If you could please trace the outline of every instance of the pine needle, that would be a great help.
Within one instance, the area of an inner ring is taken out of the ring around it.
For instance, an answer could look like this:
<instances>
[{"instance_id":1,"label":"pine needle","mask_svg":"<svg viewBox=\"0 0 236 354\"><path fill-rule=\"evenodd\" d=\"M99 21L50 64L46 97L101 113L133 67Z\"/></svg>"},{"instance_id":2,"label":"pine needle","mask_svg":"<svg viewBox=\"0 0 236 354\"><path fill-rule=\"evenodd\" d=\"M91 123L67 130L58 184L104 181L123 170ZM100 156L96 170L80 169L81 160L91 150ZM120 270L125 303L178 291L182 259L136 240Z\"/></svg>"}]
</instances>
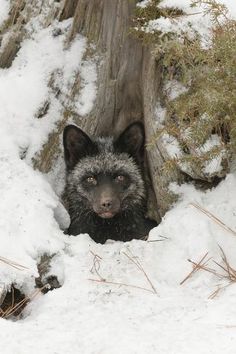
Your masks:
<instances>
[{"instance_id":1,"label":"pine needle","mask_svg":"<svg viewBox=\"0 0 236 354\"><path fill-rule=\"evenodd\" d=\"M205 209L199 205L195 203L190 203L190 205L194 207L206 215L215 222L227 231L231 233L235 236L236 236L236 231L235 231L229 227L221 220L215 216L209 211Z\"/></svg>"},{"instance_id":2,"label":"pine needle","mask_svg":"<svg viewBox=\"0 0 236 354\"><path fill-rule=\"evenodd\" d=\"M221 252L222 265L211 258L210 258L203 263L203 262L208 254L208 252L203 256L199 262L195 262L189 259L188 260L189 262L193 264L194 268L193 269L184 279L180 284L181 285L193 275L196 271L200 269L212 274L221 280L228 283L218 285L216 290L212 293L209 295L209 299L213 299L214 298L224 289L225 289L231 285L236 283L236 270L230 265L226 255L224 251L220 245L219 247L219 248ZM208 267L208 263L210 260L220 269L224 272L220 273L218 270Z\"/></svg>"},{"instance_id":3,"label":"pine needle","mask_svg":"<svg viewBox=\"0 0 236 354\"><path fill-rule=\"evenodd\" d=\"M12 267L21 271L24 270L28 270L29 268L22 265L6 258L2 257L0 257L0 261Z\"/></svg>"},{"instance_id":4,"label":"pine needle","mask_svg":"<svg viewBox=\"0 0 236 354\"><path fill-rule=\"evenodd\" d=\"M193 263L194 266L192 271L180 282L180 286L181 285L187 281L195 272L202 268L202 266L205 266L210 259L209 259L204 263L202 264L203 260L204 261L208 254L208 251L201 259L198 263L194 263L190 260L187 260L192 263Z\"/></svg>"},{"instance_id":5,"label":"pine needle","mask_svg":"<svg viewBox=\"0 0 236 354\"><path fill-rule=\"evenodd\" d=\"M45 284L44 286L40 288L35 290L34 292L17 303L15 305L14 300L14 289L13 287L12 298L12 303L8 308L6 311L1 310L1 317L7 319L17 311L21 309L23 310L24 307L37 296L47 287L49 286L49 284Z\"/></svg>"}]
</instances>

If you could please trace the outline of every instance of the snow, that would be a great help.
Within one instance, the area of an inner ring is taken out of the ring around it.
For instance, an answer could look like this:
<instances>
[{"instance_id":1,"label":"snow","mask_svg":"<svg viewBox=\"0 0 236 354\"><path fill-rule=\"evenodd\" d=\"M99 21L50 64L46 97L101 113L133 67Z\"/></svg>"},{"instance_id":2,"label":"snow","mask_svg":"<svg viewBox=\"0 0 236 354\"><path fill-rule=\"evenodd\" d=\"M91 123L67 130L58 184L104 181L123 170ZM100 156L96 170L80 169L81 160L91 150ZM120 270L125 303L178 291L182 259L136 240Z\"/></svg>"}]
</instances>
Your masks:
<instances>
[{"instance_id":1,"label":"snow","mask_svg":"<svg viewBox=\"0 0 236 354\"><path fill-rule=\"evenodd\" d=\"M80 76L82 80L82 85L80 92L80 97L78 98L77 105L77 112L82 116L84 116L92 110L94 101L96 97L96 87L97 75L96 68L93 62L91 61L87 61L82 65L80 73ZM88 99L89 96L89 101Z\"/></svg>"},{"instance_id":2,"label":"snow","mask_svg":"<svg viewBox=\"0 0 236 354\"><path fill-rule=\"evenodd\" d=\"M53 36L53 28L50 26L37 32L29 39L25 41L16 58L10 70L1 70L0 75L0 113L1 117L8 117L7 122L9 133L13 132L17 125L17 134L13 134L16 143L23 151L27 150L26 158L28 162L47 140L48 135L52 130L60 118L62 108L62 104L71 89L72 81L76 74L81 71L81 86L85 85L90 87L90 93L86 92L82 89L81 97L78 97L78 105L81 101L83 106L82 112L78 107L75 111L78 114L85 115L90 111L92 103L95 97L95 85L96 77L91 78L91 73L94 69L94 63L83 63L82 58L85 52L86 46L86 40L79 35L68 50L64 50L64 42L65 36ZM61 92L60 99L55 98L56 94L47 85L55 71L59 72L58 77L55 82ZM49 110L46 116L40 119L35 119L38 110L47 102L48 96L51 102ZM90 75L86 76L87 71Z\"/></svg>"},{"instance_id":3,"label":"snow","mask_svg":"<svg viewBox=\"0 0 236 354\"><path fill-rule=\"evenodd\" d=\"M150 0L143 0L137 3L137 5L138 7L143 8L145 8L148 4L149 6Z\"/></svg>"},{"instance_id":4,"label":"snow","mask_svg":"<svg viewBox=\"0 0 236 354\"><path fill-rule=\"evenodd\" d=\"M162 0L159 6L161 8L166 8L171 7L177 8L183 10L184 14L183 16L179 16L179 18L169 18L161 17L155 20L151 20L144 26L143 30L146 32L151 32L160 31L164 34L169 32L177 34L180 38L184 33L188 33L189 38L194 38L196 34L200 35L202 47L207 48L211 45L211 30L213 23L210 14L206 13L206 10L210 7L204 3L193 7L191 6L192 2L191 0ZM235 0L219 0L218 3L225 5L228 10L228 17L236 20L236 13ZM149 1L143 1L139 3L139 7L145 8L149 3ZM224 17L220 20L224 21Z\"/></svg>"},{"instance_id":5,"label":"snow","mask_svg":"<svg viewBox=\"0 0 236 354\"><path fill-rule=\"evenodd\" d=\"M169 100L174 100L180 96L188 91L188 88L186 87L182 84L176 80L170 80L166 82L163 89Z\"/></svg>"},{"instance_id":6,"label":"snow","mask_svg":"<svg viewBox=\"0 0 236 354\"><path fill-rule=\"evenodd\" d=\"M197 191L190 185L172 186L172 190L181 194L182 198L172 210L167 213L161 225L151 232L150 241L160 240L162 235L167 238L160 242L146 242L134 240L128 243L115 242L104 245L96 244L86 235L66 239L60 255L54 268L63 281L63 287L36 298L25 311L25 318L17 322L1 320L1 341L4 353L62 353L74 353L78 351L85 353L190 353L222 353L233 354L235 350L235 284L219 294L214 300L207 299L219 283L219 279L201 270L181 287L180 283L191 270L188 258L198 262L206 252L218 262L220 257L219 244L223 247L232 265L236 266L235 256L236 247L235 236L227 232L206 216L201 213L189 203L198 203L222 219L232 228L236 228L235 216L236 212L236 203L231 196L236 189L236 176L230 175L217 188L206 193ZM94 254L100 257L98 273L109 282L128 284L129 286L93 282L89 279L100 279L94 269ZM126 255L139 260L158 293L150 293L151 287L144 275ZM142 290L131 286L141 286ZM14 334L14 341L10 340Z\"/></svg>"},{"instance_id":7,"label":"snow","mask_svg":"<svg viewBox=\"0 0 236 354\"><path fill-rule=\"evenodd\" d=\"M205 173L207 173L210 175L221 171L222 169L222 161L224 157L225 159L225 152L223 149L219 154L210 161L209 161L204 169ZM215 147L221 147L222 143L221 139L220 138L217 134L212 134L209 138L205 143L205 144L198 149L197 148L197 153L205 153L209 151Z\"/></svg>"},{"instance_id":8,"label":"snow","mask_svg":"<svg viewBox=\"0 0 236 354\"><path fill-rule=\"evenodd\" d=\"M166 133L164 133L161 138L164 145L170 158L181 158L183 157L183 153L179 143L177 139L174 137Z\"/></svg>"},{"instance_id":9,"label":"snow","mask_svg":"<svg viewBox=\"0 0 236 354\"><path fill-rule=\"evenodd\" d=\"M231 174L215 188L210 191L202 192L187 184L181 186L171 185L171 190L182 197L165 216L159 226L151 231L148 242L134 240L127 243L109 241L104 245L94 243L87 234L74 237L64 235L56 220L64 224L69 221L56 193L60 194L63 188L63 177L58 178L63 168L63 160L60 156L52 172L46 176L32 168L32 158L45 142L49 134L60 120L60 113L75 76L79 73L82 79L82 91L77 108L81 115L87 115L92 107L96 92L96 80L95 63L83 59L87 44L83 37L77 36L70 48L65 49L63 44L70 21L35 31L32 37L25 41L11 67L0 71L0 117L1 121L0 138L0 236L1 246L0 257L6 257L28 268L19 270L0 262L0 290L14 283L28 295L34 291L34 278L37 274L37 262L44 253L55 254L50 274L56 274L63 287L42 295L38 295L26 308L19 321L0 319L1 354L25 354L29 353L60 354L64 353L105 354L127 353L198 354L234 354L236 343L235 329L236 289L235 283L221 291L213 300L208 298L220 285L228 284L212 274L199 270L182 285L179 285L192 269L189 259L197 262L209 251L209 266L223 273L213 261L221 262L220 245L224 250L232 267L236 267L236 241L235 234L225 229L195 207L196 204L208 210L232 229L236 231L236 172ZM62 94L59 98L47 84L54 72ZM46 115L38 120L37 112L49 97L51 105ZM53 37L53 28L62 27L62 35ZM162 122L163 109L157 106L157 114ZM7 16L4 7L0 6L1 17ZM0 5L9 4L0 0ZM138 260L143 268L137 266Z\"/></svg>"},{"instance_id":10,"label":"snow","mask_svg":"<svg viewBox=\"0 0 236 354\"><path fill-rule=\"evenodd\" d=\"M4 22L6 18L10 8L10 4L8 0L0 0L0 25L1 27Z\"/></svg>"},{"instance_id":11,"label":"snow","mask_svg":"<svg viewBox=\"0 0 236 354\"><path fill-rule=\"evenodd\" d=\"M91 61L87 63L83 58L87 46L86 39L79 35L75 38L70 47L66 49L64 44L67 33L72 23L71 19L60 23L55 22L44 30L36 21L35 26L29 26L29 34L22 44L17 56L9 69L0 69L0 117L1 121L0 140L0 186L1 196L0 211L5 218L1 218L0 225L1 255L25 266L30 269L25 272L12 268L3 263L0 268L0 278L7 288L11 283L17 283L19 287L23 286L26 293L30 293L34 287L34 277L38 275L37 264L40 257L45 253L51 254L59 252L64 246L64 236L55 218L63 215L63 226L68 225L67 215L60 203L58 197L50 184L50 179L34 170L32 166L32 159L47 140L48 136L62 118L62 109L73 85L75 77L81 73L81 86L89 86L91 92L84 92L78 98L78 102L83 99L83 114L89 113L96 93L96 76L90 77L96 65ZM49 101L49 109L43 117L38 118L38 112ZM57 90L56 94L48 84L53 76ZM59 31L60 35L55 35L55 30ZM4 16L8 13L0 12Z\"/></svg>"},{"instance_id":12,"label":"snow","mask_svg":"<svg viewBox=\"0 0 236 354\"><path fill-rule=\"evenodd\" d=\"M163 125L165 121L166 112L166 108L163 108L160 104L160 102L158 102L155 109L155 114L156 120L155 122L157 126L157 128L163 127Z\"/></svg>"}]
</instances>

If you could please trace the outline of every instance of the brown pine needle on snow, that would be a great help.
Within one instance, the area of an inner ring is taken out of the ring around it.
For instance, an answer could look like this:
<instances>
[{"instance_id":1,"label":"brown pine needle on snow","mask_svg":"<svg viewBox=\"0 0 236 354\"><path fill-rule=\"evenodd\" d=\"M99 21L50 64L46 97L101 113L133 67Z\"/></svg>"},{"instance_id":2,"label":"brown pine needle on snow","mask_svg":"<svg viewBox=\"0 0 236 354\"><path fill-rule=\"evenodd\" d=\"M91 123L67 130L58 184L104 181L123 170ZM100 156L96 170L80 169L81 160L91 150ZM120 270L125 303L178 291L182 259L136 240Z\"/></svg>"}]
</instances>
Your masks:
<instances>
[{"instance_id":1,"label":"brown pine needle on snow","mask_svg":"<svg viewBox=\"0 0 236 354\"><path fill-rule=\"evenodd\" d=\"M121 286L130 287L143 290L149 292L153 293L153 291L149 289L142 287L130 284L128 284L120 282L107 281L106 279L89 279L87 280L100 283L111 284Z\"/></svg>"},{"instance_id":2,"label":"brown pine needle on snow","mask_svg":"<svg viewBox=\"0 0 236 354\"><path fill-rule=\"evenodd\" d=\"M209 263L210 258L208 259L203 263L203 262L206 258L208 254L208 251L201 259L198 263L192 262L192 261L188 259L189 262L193 263L193 268L191 272L180 282L180 286L181 285L185 282L197 271L201 269L202 269L203 266L207 265L208 261Z\"/></svg>"},{"instance_id":3,"label":"brown pine needle on snow","mask_svg":"<svg viewBox=\"0 0 236 354\"><path fill-rule=\"evenodd\" d=\"M90 270L91 273L94 273L95 272L101 281L105 281L105 279L101 276L99 272L100 268L100 263L102 259L102 257L101 257L93 252L94 251L90 251L90 252L93 256L94 257L93 260L93 264Z\"/></svg>"},{"instance_id":4,"label":"brown pine needle on snow","mask_svg":"<svg viewBox=\"0 0 236 354\"><path fill-rule=\"evenodd\" d=\"M193 275L196 271L201 269L202 270L206 271L214 275L219 279L222 281L226 282L226 284L222 284L217 285L217 289L212 293L209 296L210 300L214 298L218 295L220 291L226 288L231 285L236 283L236 270L230 265L225 253L222 248L223 247L219 246L221 253L222 265L211 258L210 258L205 261L206 257L208 254L207 252L198 263L188 259L188 261L194 265L193 269L184 279L180 284L181 285ZM208 263L210 260L221 270L224 272L222 273L215 269L208 266Z\"/></svg>"},{"instance_id":5,"label":"brown pine needle on snow","mask_svg":"<svg viewBox=\"0 0 236 354\"><path fill-rule=\"evenodd\" d=\"M131 284L127 284L122 282L110 281L107 280L103 277L101 275L99 271L100 269L100 262L102 261L102 257L96 254L92 251L89 252L93 255L93 263L92 267L90 271L91 273L95 273L98 277L98 279L92 279L90 278L87 280L99 283L109 284L121 286L130 287L143 290L154 294L158 294L155 288L149 278L138 259L134 260L134 256L129 256L127 253L123 252L124 255L134 263L139 270L143 273L149 284L151 288L151 289Z\"/></svg>"},{"instance_id":6,"label":"brown pine needle on snow","mask_svg":"<svg viewBox=\"0 0 236 354\"><path fill-rule=\"evenodd\" d=\"M9 317L19 310L23 310L26 305L42 292L45 288L49 286L49 284L45 284L44 286L38 289L37 289L31 294L27 296L23 299L17 303L14 303L14 289L13 287L12 296L12 303L5 311L1 310L0 313L0 317L7 319Z\"/></svg>"},{"instance_id":7,"label":"brown pine needle on snow","mask_svg":"<svg viewBox=\"0 0 236 354\"><path fill-rule=\"evenodd\" d=\"M27 270L30 269L20 264L6 258L2 257L0 257L0 261L12 267L21 271L23 270Z\"/></svg>"},{"instance_id":8,"label":"brown pine needle on snow","mask_svg":"<svg viewBox=\"0 0 236 354\"><path fill-rule=\"evenodd\" d=\"M195 203L188 204L194 207L206 215L215 222L227 231L231 233L235 236L236 236L236 231L227 226L224 222L215 216L209 211L205 209L201 206Z\"/></svg>"},{"instance_id":9,"label":"brown pine needle on snow","mask_svg":"<svg viewBox=\"0 0 236 354\"><path fill-rule=\"evenodd\" d=\"M153 293L157 294L157 291L151 281L146 272L137 258L135 260L134 257L132 254L131 255L130 257L127 253L123 252L124 255L134 263L137 267L144 275L147 280L153 291ZM131 253L131 251L129 252Z\"/></svg>"}]
</instances>

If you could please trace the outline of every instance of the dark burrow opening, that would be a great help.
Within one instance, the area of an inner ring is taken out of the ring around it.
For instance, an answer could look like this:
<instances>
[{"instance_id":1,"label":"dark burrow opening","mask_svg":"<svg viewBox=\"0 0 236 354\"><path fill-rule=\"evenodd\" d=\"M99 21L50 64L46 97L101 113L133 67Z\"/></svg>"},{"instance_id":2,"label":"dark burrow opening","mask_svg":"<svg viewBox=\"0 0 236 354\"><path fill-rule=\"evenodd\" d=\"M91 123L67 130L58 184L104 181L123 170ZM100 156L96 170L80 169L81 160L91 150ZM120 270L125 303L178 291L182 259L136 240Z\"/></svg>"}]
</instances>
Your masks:
<instances>
[{"instance_id":1,"label":"dark burrow opening","mask_svg":"<svg viewBox=\"0 0 236 354\"><path fill-rule=\"evenodd\" d=\"M41 294L45 294L48 292L61 287L61 285L56 275L50 273L50 264L52 259L55 255L46 255L46 254L41 257L37 266L38 267L39 277L35 278L35 289L29 294L25 294L23 290L22 291L22 286L12 283L10 287L2 288L0 295L0 318L9 319L16 321L21 319L24 317L23 312L27 305L37 297Z\"/></svg>"}]
</instances>

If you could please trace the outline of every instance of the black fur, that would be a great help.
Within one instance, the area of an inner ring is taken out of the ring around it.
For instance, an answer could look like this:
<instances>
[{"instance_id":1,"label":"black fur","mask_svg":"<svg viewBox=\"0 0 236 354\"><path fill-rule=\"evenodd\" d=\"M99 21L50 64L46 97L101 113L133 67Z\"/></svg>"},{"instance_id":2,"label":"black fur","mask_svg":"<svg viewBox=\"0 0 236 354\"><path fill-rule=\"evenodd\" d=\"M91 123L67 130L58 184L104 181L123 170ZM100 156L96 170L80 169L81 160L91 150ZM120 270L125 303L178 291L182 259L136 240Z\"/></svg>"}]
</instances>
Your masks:
<instances>
[{"instance_id":1,"label":"black fur","mask_svg":"<svg viewBox=\"0 0 236 354\"><path fill-rule=\"evenodd\" d=\"M144 131L142 123L132 123L115 141L111 138L100 138L92 139L80 129L74 125L70 125L65 128L63 138L65 163L67 168L67 180L63 198L71 218L71 223L68 230L68 234L73 235L77 235L81 233L88 233L96 242L103 243L108 239L127 241L134 239L145 239L149 233L150 229L156 226L156 222L145 218L146 210L146 193L144 183L141 172L144 148Z\"/></svg>"}]
</instances>

